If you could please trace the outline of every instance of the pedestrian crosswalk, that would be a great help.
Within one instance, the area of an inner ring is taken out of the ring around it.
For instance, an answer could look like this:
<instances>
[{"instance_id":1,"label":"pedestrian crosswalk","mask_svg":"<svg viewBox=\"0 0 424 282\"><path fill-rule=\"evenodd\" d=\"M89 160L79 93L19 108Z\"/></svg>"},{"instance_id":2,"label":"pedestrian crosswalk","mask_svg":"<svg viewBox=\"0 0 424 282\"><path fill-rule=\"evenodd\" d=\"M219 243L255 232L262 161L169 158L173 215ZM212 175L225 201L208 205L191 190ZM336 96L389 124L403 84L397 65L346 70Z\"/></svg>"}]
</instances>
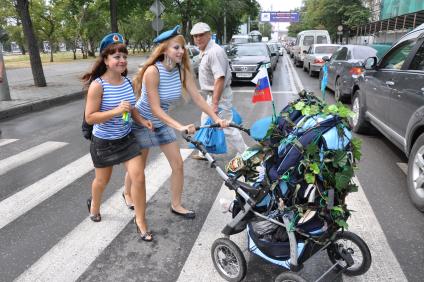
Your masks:
<instances>
[{"instance_id":1,"label":"pedestrian crosswalk","mask_svg":"<svg viewBox=\"0 0 424 282\"><path fill-rule=\"evenodd\" d=\"M87 273L92 270L93 265L114 243L119 237L125 245L134 240L133 232L130 239L125 231L133 217L133 213L123 203L122 196L123 182L105 198L101 208L102 218L101 223L94 223L86 217L70 229L66 234L40 254L12 274L2 263L3 259L10 261L22 261L20 257L10 258L10 254L5 251L1 244L7 243L1 232L13 232L15 225L20 224L18 220L34 210L43 203L56 200L55 196L78 181L85 181L84 186L88 186L92 178L86 175L93 171L90 154L83 154L67 164L44 176L27 187L16 187L16 192L3 198L0 202L0 272L4 274L0 281L64 281L89 280ZM195 221L182 221L178 223L182 229L198 231L188 234L194 244L177 243L164 240L165 236L158 235L152 245L143 244L130 252L149 252L145 256L150 257L159 244L171 247L177 245L177 254L186 253L185 257L162 258L172 264L176 272L171 278L156 277L142 271L132 273L128 281L224 281L214 268L210 256L210 247L215 239L223 236L219 233L232 216L224 212L219 200L230 201L234 194L223 185L215 184L223 181L213 181L215 172L209 168L206 162L197 162L188 158L192 149L181 149L181 154L186 164L191 163L190 170L185 172L187 185L194 186L190 193L213 193L211 199L213 203L210 209L204 203L201 207L206 209L204 218L199 214ZM371 270L364 277L343 280L350 281L379 281L379 274L382 270L390 281L407 281L362 190L356 195L352 195L351 206L357 211L349 222L354 232L358 232L369 244L374 259ZM0 160L0 192L2 179L21 169L24 178L26 164L44 156L63 150L70 150L67 142L46 141L24 151ZM171 176L171 170L165 155L161 153L150 159L146 171L147 200L157 202L163 195L168 193L169 187L163 188ZM246 250L246 234L243 232L230 238L243 250L247 260L254 262L248 267L253 269L245 281L268 281L282 270L265 270L268 274L255 274L255 259ZM18 143L26 142L18 139L0 139L0 150L5 150ZM42 242L24 242L33 249L47 245ZM115 281L114 277L105 275L95 280ZM134 263L142 269L142 265L152 263L148 260ZM63 202L62 205L76 205L72 202ZM73 208L86 210L81 204ZM365 224L373 228L361 228ZM124 253L123 258L132 256ZM180 248L188 248L183 253ZM312 267L311 272L319 271ZM23 229L32 229L31 225ZM126 272L119 274L126 277ZM176 231L167 230L170 234ZM320 273L314 273L317 278ZM44 230L48 233L54 231ZM166 270L157 269L158 272Z\"/></svg>"}]
</instances>

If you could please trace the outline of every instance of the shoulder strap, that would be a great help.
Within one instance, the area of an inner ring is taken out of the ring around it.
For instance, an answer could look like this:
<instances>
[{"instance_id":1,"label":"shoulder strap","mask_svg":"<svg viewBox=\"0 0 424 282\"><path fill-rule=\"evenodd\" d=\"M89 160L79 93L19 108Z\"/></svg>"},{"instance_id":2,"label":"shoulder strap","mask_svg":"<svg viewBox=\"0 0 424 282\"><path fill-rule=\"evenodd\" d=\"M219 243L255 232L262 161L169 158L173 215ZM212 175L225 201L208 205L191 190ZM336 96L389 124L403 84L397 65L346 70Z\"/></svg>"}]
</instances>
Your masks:
<instances>
[{"instance_id":1,"label":"shoulder strap","mask_svg":"<svg viewBox=\"0 0 424 282\"><path fill-rule=\"evenodd\" d=\"M127 76L124 76L124 77L128 82L131 86L133 88L132 82L130 80Z\"/></svg>"}]
</instances>

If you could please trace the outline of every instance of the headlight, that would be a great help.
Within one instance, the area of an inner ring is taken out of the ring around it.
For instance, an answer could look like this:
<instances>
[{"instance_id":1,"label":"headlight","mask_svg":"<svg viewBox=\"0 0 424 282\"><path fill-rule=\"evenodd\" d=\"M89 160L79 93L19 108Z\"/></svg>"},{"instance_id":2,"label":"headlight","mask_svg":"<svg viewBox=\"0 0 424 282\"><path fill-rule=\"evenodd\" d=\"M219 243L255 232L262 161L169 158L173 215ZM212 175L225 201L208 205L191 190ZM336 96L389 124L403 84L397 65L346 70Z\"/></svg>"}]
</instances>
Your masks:
<instances>
[{"instance_id":1,"label":"headlight","mask_svg":"<svg viewBox=\"0 0 424 282\"><path fill-rule=\"evenodd\" d=\"M264 66L266 68L271 68L271 63L269 62L265 63L263 63L262 66Z\"/></svg>"}]
</instances>

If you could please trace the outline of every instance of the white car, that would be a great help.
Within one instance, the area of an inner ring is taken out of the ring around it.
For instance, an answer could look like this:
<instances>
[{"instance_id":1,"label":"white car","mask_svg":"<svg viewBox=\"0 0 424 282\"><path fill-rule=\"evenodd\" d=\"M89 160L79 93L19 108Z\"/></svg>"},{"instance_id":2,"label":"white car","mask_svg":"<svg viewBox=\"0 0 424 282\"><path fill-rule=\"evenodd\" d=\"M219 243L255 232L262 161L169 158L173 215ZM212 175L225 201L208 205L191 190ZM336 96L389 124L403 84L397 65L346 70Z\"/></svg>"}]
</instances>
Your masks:
<instances>
[{"instance_id":1,"label":"white car","mask_svg":"<svg viewBox=\"0 0 424 282\"><path fill-rule=\"evenodd\" d=\"M308 50L305 54L303 65L303 69L308 72L311 77L319 73L321 69L325 62L324 63L323 57L328 56L326 57L331 57L332 54L337 50L340 45L336 44L312 44Z\"/></svg>"}]
</instances>

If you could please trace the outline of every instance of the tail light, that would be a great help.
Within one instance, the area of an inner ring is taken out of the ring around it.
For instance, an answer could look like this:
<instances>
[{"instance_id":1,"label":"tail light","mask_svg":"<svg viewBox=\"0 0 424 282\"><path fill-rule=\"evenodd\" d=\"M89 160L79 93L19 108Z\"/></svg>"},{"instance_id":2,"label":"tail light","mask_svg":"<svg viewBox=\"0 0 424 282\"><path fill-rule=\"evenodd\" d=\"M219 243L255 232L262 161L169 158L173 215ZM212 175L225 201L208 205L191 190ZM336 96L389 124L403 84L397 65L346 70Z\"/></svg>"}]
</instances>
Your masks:
<instances>
[{"instance_id":1,"label":"tail light","mask_svg":"<svg viewBox=\"0 0 424 282\"><path fill-rule=\"evenodd\" d=\"M313 63L316 64L324 64L324 60L320 58L316 58L316 60L315 58Z\"/></svg>"},{"instance_id":2,"label":"tail light","mask_svg":"<svg viewBox=\"0 0 424 282\"><path fill-rule=\"evenodd\" d=\"M353 67L349 70L349 74L352 75L361 75L363 72L363 68L361 67Z\"/></svg>"}]
</instances>

